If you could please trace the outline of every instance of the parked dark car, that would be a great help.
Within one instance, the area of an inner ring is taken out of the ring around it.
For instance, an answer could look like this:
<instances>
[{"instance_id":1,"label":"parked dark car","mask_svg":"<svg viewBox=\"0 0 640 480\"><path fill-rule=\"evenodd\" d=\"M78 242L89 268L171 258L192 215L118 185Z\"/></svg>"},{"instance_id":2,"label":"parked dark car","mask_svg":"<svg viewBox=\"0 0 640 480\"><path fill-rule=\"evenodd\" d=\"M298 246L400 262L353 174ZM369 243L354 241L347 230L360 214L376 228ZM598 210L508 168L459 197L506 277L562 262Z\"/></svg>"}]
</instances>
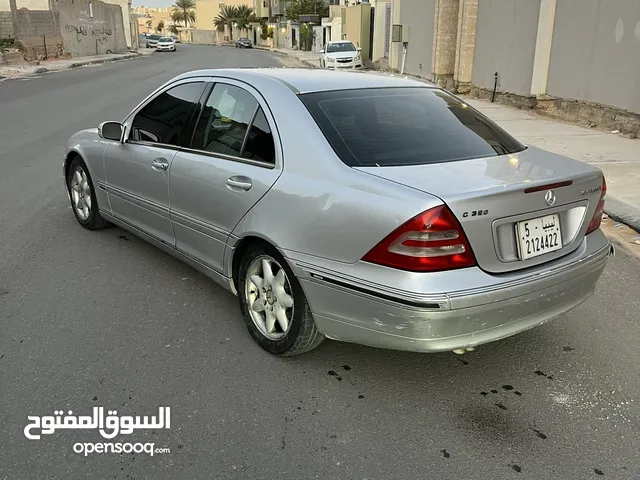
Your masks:
<instances>
[{"instance_id":1,"label":"parked dark car","mask_svg":"<svg viewBox=\"0 0 640 480\"><path fill-rule=\"evenodd\" d=\"M252 44L250 40L245 37L243 37L236 40L235 45L236 48L252 48Z\"/></svg>"}]
</instances>

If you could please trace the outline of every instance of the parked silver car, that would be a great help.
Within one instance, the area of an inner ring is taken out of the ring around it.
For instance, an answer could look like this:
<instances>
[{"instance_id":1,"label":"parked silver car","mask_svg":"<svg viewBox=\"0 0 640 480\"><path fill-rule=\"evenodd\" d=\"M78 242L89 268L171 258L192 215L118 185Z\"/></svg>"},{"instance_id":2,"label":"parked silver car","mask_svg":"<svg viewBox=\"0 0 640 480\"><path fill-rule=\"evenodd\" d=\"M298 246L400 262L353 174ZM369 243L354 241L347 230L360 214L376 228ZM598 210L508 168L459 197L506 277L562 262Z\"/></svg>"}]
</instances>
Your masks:
<instances>
[{"instance_id":1,"label":"parked silver car","mask_svg":"<svg viewBox=\"0 0 640 480\"><path fill-rule=\"evenodd\" d=\"M147 36L146 41L146 47L149 48L153 48L157 47L158 43L158 42L162 36L157 34L151 34Z\"/></svg>"},{"instance_id":2,"label":"parked silver car","mask_svg":"<svg viewBox=\"0 0 640 480\"><path fill-rule=\"evenodd\" d=\"M600 229L606 186L601 170L584 163L524 145L461 100L435 86L394 76L301 69L228 69L190 72L176 77L151 94L121 122L108 122L73 135L67 143L64 161L64 179L78 223L92 230L114 223L187 262L239 297L241 313L254 340L272 354L295 355L316 347L325 338L380 347L423 352L462 351L527 330L573 309L593 293L612 248Z\"/></svg>"}]
</instances>

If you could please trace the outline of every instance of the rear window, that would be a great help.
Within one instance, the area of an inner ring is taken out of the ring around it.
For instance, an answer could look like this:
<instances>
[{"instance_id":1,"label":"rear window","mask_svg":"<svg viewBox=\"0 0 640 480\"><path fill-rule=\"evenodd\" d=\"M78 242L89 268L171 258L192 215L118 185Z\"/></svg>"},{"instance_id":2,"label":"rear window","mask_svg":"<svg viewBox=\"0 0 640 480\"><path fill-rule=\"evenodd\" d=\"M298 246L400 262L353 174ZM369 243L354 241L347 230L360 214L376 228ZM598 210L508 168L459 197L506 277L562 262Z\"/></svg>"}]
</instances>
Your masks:
<instances>
[{"instance_id":1,"label":"rear window","mask_svg":"<svg viewBox=\"0 0 640 480\"><path fill-rule=\"evenodd\" d=\"M525 150L524 146L479 112L442 90L420 87L406 87L322 92L299 95L342 162L350 166L396 166L429 164L508 154Z\"/></svg>"}]
</instances>

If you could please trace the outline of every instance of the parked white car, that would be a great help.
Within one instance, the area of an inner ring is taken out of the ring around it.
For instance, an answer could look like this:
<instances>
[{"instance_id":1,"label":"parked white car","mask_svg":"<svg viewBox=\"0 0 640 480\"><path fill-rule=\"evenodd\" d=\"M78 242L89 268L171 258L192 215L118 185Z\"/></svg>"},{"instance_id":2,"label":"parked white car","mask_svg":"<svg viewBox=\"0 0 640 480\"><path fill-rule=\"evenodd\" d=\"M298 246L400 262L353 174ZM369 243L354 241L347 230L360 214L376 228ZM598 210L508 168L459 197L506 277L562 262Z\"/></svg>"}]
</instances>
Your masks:
<instances>
[{"instance_id":1,"label":"parked white car","mask_svg":"<svg viewBox=\"0 0 640 480\"><path fill-rule=\"evenodd\" d=\"M320 68L341 69L347 69L362 68L362 62L361 55L360 53L361 49L356 47L351 41L334 41L328 42L323 50L321 50L320 61Z\"/></svg>"},{"instance_id":2,"label":"parked white car","mask_svg":"<svg viewBox=\"0 0 640 480\"><path fill-rule=\"evenodd\" d=\"M156 49L158 50L156 51L164 51L162 50L171 51L176 51L176 44L175 40L171 37L161 37L158 41Z\"/></svg>"}]
</instances>

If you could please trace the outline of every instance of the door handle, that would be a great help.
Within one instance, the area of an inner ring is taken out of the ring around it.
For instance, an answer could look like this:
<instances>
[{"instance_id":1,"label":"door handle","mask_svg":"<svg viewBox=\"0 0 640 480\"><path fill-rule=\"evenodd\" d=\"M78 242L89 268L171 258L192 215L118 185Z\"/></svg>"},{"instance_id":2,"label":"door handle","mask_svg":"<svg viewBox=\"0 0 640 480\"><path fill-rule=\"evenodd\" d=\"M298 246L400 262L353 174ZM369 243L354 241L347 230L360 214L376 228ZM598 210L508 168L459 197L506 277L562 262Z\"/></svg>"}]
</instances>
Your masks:
<instances>
[{"instance_id":1,"label":"door handle","mask_svg":"<svg viewBox=\"0 0 640 480\"><path fill-rule=\"evenodd\" d=\"M231 189L241 189L247 192L252 186L252 182L248 177L240 176L234 176L227 179L226 184Z\"/></svg>"},{"instance_id":2,"label":"door handle","mask_svg":"<svg viewBox=\"0 0 640 480\"><path fill-rule=\"evenodd\" d=\"M152 168L156 169L167 170L169 166L169 163L163 158L157 158L153 160L152 161Z\"/></svg>"}]
</instances>

